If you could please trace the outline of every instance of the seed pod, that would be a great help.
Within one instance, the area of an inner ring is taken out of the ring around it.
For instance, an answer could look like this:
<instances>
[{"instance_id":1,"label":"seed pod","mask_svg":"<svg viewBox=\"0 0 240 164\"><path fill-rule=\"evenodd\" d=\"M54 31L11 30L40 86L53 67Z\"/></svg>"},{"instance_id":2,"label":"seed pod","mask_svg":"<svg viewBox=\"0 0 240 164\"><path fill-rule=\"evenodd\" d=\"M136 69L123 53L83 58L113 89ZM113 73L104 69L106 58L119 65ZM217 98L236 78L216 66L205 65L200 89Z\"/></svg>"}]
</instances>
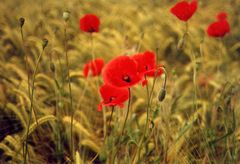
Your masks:
<instances>
[{"instance_id":1,"label":"seed pod","mask_svg":"<svg viewBox=\"0 0 240 164\"><path fill-rule=\"evenodd\" d=\"M45 49L45 48L48 44L48 40L47 39L43 39L42 42L42 48Z\"/></svg>"},{"instance_id":2,"label":"seed pod","mask_svg":"<svg viewBox=\"0 0 240 164\"><path fill-rule=\"evenodd\" d=\"M63 14L63 18L66 22L67 21L69 20L70 12L68 11L64 11Z\"/></svg>"},{"instance_id":3,"label":"seed pod","mask_svg":"<svg viewBox=\"0 0 240 164\"><path fill-rule=\"evenodd\" d=\"M166 93L166 89L165 88L161 88L161 89L158 96L158 100L161 102L165 99Z\"/></svg>"},{"instance_id":4,"label":"seed pod","mask_svg":"<svg viewBox=\"0 0 240 164\"><path fill-rule=\"evenodd\" d=\"M20 17L19 20L19 24L21 28L22 28L25 22L25 19L22 17Z\"/></svg>"}]
</instances>

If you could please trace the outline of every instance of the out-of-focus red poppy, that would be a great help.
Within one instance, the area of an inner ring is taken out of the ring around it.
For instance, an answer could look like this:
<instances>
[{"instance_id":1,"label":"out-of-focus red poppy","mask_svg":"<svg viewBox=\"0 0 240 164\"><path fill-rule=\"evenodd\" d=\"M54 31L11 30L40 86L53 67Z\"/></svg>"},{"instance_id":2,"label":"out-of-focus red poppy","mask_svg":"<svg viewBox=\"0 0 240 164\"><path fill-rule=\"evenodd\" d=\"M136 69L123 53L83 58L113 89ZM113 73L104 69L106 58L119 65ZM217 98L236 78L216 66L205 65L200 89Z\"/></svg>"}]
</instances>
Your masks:
<instances>
[{"instance_id":1,"label":"out-of-focus red poppy","mask_svg":"<svg viewBox=\"0 0 240 164\"><path fill-rule=\"evenodd\" d=\"M123 88L114 87L114 86L106 84L104 84L104 85L100 87L100 93L103 100L98 106L98 111L101 111L103 106L119 106L121 109L124 105L122 104L127 100L129 99L129 93L128 88L123 87Z\"/></svg>"},{"instance_id":2,"label":"out-of-focus red poppy","mask_svg":"<svg viewBox=\"0 0 240 164\"><path fill-rule=\"evenodd\" d=\"M228 33L230 32L230 26L227 20L227 14L224 12L220 12L216 17L218 20L212 23L208 26L207 31L208 35L212 37L223 37Z\"/></svg>"},{"instance_id":3,"label":"out-of-focus red poppy","mask_svg":"<svg viewBox=\"0 0 240 164\"><path fill-rule=\"evenodd\" d=\"M91 33L95 32L99 32L100 20L96 15L92 14L87 14L83 16L80 20L80 29L84 32Z\"/></svg>"},{"instance_id":4,"label":"out-of-focus red poppy","mask_svg":"<svg viewBox=\"0 0 240 164\"><path fill-rule=\"evenodd\" d=\"M179 19L183 21L188 21L193 15L196 11L198 6L198 4L197 0L193 0L192 2L183 1L179 2L173 6L170 10L170 12L174 15Z\"/></svg>"},{"instance_id":5,"label":"out-of-focus red poppy","mask_svg":"<svg viewBox=\"0 0 240 164\"><path fill-rule=\"evenodd\" d=\"M91 61L85 64L83 69L83 73L84 77L88 77L89 73L93 76L97 76L100 75L102 70L104 66L104 62L103 59L99 58L96 59Z\"/></svg>"},{"instance_id":6,"label":"out-of-focus red poppy","mask_svg":"<svg viewBox=\"0 0 240 164\"><path fill-rule=\"evenodd\" d=\"M118 56L110 61L105 67L103 70L103 79L106 84L109 84L118 87L130 87L136 84L142 80L142 74L140 74L137 70L137 63L133 59L128 56Z\"/></svg>"},{"instance_id":7,"label":"out-of-focus red poppy","mask_svg":"<svg viewBox=\"0 0 240 164\"><path fill-rule=\"evenodd\" d=\"M163 72L164 71L160 68L161 67L156 65L156 57L155 53L150 51L146 51L146 52L134 55L132 57L137 63L138 72L147 76L153 77L156 76L160 76Z\"/></svg>"}]
</instances>

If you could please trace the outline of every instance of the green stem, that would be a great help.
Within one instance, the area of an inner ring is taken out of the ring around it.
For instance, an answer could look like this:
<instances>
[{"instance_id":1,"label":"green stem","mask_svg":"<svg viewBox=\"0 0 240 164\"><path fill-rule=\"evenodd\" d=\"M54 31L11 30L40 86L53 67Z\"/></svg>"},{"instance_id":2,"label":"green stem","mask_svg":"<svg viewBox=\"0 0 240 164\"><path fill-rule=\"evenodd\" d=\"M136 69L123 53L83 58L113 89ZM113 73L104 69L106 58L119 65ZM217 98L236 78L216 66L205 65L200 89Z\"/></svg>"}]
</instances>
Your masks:
<instances>
[{"instance_id":1,"label":"green stem","mask_svg":"<svg viewBox=\"0 0 240 164\"><path fill-rule=\"evenodd\" d=\"M69 89L70 105L71 116L70 131L70 147L71 159L73 162L74 157L73 152L73 119L74 115L73 104L72 91L70 78L70 74L69 61L67 47L67 30L66 25L65 23L64 34L64 41L65 55L67 70L68 87Z\"/></svg>"},{"instance_id":2,"label":"green stem","mask_svg":"<svg viewBox=\"0 0 240 164\"><path fill-rule=\"evenodd\" d=\"M110 119L108 126L109 128L111 125L111 123L114 110L114 106L112 106L111 114Z\"/></svg>"},{"instance_id":3,"label":"green stem","mask_svg":"<svg viewBox=\"0 0 240 164\"><path fill-rule=\"evenodd\" d=\"M27 90L29 98L31 97L30 90L30 81L28 67L28 61L27 54L25 53L24 58L25 65L25 69L27 73L27 78L28 90ZM24 37L23 32L23 30L21 26L20 29L21 37L22 41L23 51L25 52ZM23 145L23 156L25 154L24 143Z\"/></svg>"},{"instance_id":4,"label":"green stem","mask_svg":"<svg viewBox=\"0 0 240 164\"><path fill-rule=\"evenodd\" d=\"M126 115L122 129L121 134L119 138L119 140L117 146L117 150L115 154L113 160L113 164L117 155L118 150L120 145L121 139L124 133L124 131L128 117L130 109L131 103L131 90L132 89L128 88L129 93L129 97L127 111Z\"/></svg>"},{"instance_id":5,"label":"green stem","mask_svg":"<svg viewBox=\"0 0 240 164\"><path fill-rule=\"evenodd\" d=\"M29 134L29 130L32 119L32 112L33 112L36 118L37 125L38 123L36 115L34 108L34 92L35 78L39 67L40 61L44 52L45 47L44 49L43 47L43 49L37 60L36 66L34 70L32 81L31 100L30 98L31 102L30 109L29 117L29 121L27 126L27 130L25 144L25 150L23 156L24 154L24 164L26 164L27 157L28 143L27 145Z\"/></svg>"},{"instance_id":6,"label":"green stem","mask_svg":"<svg viewBox=\"0 0 240 164\"><path fill-rule=\"evenodd\" d=\"M129 87L128 89L129 93L129 97L128 104L127 112L124 122L121 134L121 135L120 139L123 135L124 131L128 117L130 109L131 101L131 91Z\"/></svg>"}]
</instances>

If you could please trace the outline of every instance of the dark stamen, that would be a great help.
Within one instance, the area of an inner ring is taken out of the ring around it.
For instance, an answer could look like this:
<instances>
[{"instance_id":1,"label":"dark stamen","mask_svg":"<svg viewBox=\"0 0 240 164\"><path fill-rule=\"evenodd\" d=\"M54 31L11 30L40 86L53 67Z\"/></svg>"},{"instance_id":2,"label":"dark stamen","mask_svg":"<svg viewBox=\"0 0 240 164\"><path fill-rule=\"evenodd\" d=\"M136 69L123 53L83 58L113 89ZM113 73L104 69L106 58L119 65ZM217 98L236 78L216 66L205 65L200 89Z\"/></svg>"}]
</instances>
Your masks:
<instances>
[{"instance_id":1,"label":"dark stamen","mask_svg":"<svg viewBox=\"0 0 240 164\"><path fill-rule=\"evenodd\" d=\"M109 103L110 102L116 98L114 97L110 97L109 99Z\"/></svg>"},{"instance_id":2,"label":"dark stamen","mask_svg":"<svg viewBox=\"0 0 240 164\"><path fill-rule=\"evenodd\" d=\"M95 32L95 30L92 26L91 28L89 28L88 32L93 33L91 32Z\"/></svg>"},{"instance_id":3,"label":"dark stamen","mask_svg":"<svg viewBox=\"0 0 240 164\"><path fill-rule=\"evenodd\" d=\"M124 77L123 75L123 80L128 83L132 82L131 81L130 77L126 75Z\"/></svg>"},{"instance_id":4,"label":"dark stamen","mask_svg":"<svg viewBox=\"0 0 240 164\"><path fill-rule=\"evenodd\" d=\"M149 69L147 65L146 64L145 68L147 71Z\"/></svg>"}]
</instances>

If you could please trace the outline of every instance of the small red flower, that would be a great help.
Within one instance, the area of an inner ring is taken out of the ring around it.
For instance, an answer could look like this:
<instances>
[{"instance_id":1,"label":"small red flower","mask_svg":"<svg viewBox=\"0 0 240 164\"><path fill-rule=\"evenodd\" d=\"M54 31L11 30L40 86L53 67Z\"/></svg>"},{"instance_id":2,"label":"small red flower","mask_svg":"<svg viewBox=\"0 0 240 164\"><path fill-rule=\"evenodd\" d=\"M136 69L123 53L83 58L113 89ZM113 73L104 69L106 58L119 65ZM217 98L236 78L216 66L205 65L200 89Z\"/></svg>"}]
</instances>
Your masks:
<instances>
[{"instance_id":1,"label":"small red flower","mask_svg":"<svg viewBox=\"0 0 240 164\"><path fill-rule=\"evenodd\" d=\"M124 105L122 104L127 100L129 99L129 93L128 88L120 88L116 87L106 84L104 84L104 85L100 87L100 93L103 100L98 106L98 111L100 111L102 110L102 106L119 106L121 109Z\"/></svg>"},{"instance_id":2,"label":"small red flower","mask_svg":"<svg viewBox=\"0 0 240 164\"><path fill-rule=\"evenodd\" d=\"M84 77L88 77L89 73L90 71L92 76L96 76L100 75L104 65L104 63L103 59L99 58L96 59L91 61L85 64L83 69L83 73Z\"/></svg>"},{"instance_id":3,"label":"small red flower","mask_svg":"<svg viewBox=\"0 0 240 164\"><path fill-rule=\"evenodd\" d=\"M223 20L227 19L227 13L225 12L221 12L217 14L216 18L219 20Z\"/></svg>"},{"instance_id":4,"label":"small red flower","mask_svg":"<svg viewBox=\"0 0 240 164\"><path fill-rule=\"evenodd\" d=\"M150 51L147 51L141 54L137 54L135 56L134 54L132 58L137 62L138 72L147 76L154 77L156 74L156 76L160 76L163 72L163 70L156 65L156 57L155 53Z\"/></svg>"},{"instance_id":5,"label":"small red flower","mask_svg":"<svg viewBox=\"0 0 240 164\"><path fill-rule=\"evenodd\" d=\"M103 71L103 79L106 84L109 84L118 87L130 87L138 83L142 79L142 75L137 71L137 64L133 59L128 56L119 56L110 61L105 67Z\"/></svg>"},{"instance_id":6,"label":"small red flower","mask_svg":"<svg viewBox=\"0 0 240 164\"><path fill-rule=\"evenodd\" d=\"M164 72L163 65L159 65L154 68L154 69L147 72L146 75L150 77L154 77L157 76L155 77L161 76Z\"/></svg>"},{"instance_id":7,"label":"small red flower","mask_svg":"<svg viewBox=\"0 0 240 164\"><path fill-rule=\"evenodd\" d=\"M208 26L207 31L208 35L212 37L223 37L228 33L230 32L230 26L227 20L227 14L224 12L220 12L216 17L217 19L218 20L212 23Z\"/></svg>"},{"instance_id":8,"label":"small red flower","mask_svg":"<svg viewBox=\"0 0 240 164\"><path fill-rule=\"evenodd\" d=\"M198 4L197 0L193 0L192 2L182 1L174 5L170 10L170 12L174 15L179 19L183 21L188 21L193 15L196 11L198 6Z\"/></svg>"},{"instance_id":9,"label":"small red flower","mask_svg":"<svg viewBox=\"0 0 240 164\"><path fill-rule=\"evenodd\" d=\"M87 14L83 16L80 20L80 28L83 32L94 33L92 32L97 32L99 31L100 21L100 20L96 15L92 14Z\"/></svg>"}]
</instances>

